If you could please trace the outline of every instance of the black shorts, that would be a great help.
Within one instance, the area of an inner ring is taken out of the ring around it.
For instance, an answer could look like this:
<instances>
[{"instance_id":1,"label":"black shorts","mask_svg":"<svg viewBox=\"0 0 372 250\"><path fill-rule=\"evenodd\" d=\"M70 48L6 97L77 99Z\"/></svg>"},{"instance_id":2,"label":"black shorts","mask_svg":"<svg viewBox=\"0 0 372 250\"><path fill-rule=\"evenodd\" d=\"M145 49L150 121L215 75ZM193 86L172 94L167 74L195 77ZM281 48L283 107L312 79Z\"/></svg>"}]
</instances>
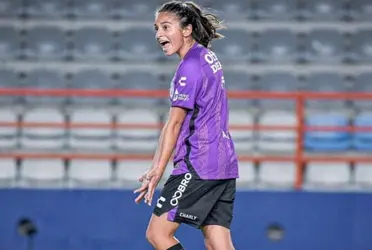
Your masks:
<instances>
[{"instance_id":1,"label":"black shorts","mask_svg":"<svg viewBox=\"0 0 372 250\"><path fill-rule=\"evenodd\" d=\"M200 228L206 225L219 225L229 229L233 215L233 206L235 198L236 186L236 179L218 180L206 180L194 179L190 173L173 176L171 175L165 184L160 196L154 209L154 214L158 216L168 212L168 220L174 222L187 224L197 228Z\"/></svg>"}]
</instances>

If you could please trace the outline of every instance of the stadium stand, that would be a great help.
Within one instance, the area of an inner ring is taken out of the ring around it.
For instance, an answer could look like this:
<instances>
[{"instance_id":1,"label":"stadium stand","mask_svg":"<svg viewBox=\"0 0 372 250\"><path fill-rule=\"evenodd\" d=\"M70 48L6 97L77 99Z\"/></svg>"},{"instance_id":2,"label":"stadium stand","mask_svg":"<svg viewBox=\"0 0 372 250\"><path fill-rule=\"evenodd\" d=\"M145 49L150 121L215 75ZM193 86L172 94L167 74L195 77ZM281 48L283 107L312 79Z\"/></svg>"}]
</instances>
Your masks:
<instances>
[{"instance_id":1,"label":"stadium stand","mask_svg":"<svg viewBox=\"0 0 372 250\"><path fill-rule=\"evenodd\" d=\"M172 79L177 57L164 58L154 39L152 24L155 9L162 1L143 2L132 0L119 1L35 0L0 0L0 53L1 57L0 88L36 89L101 90L167 90ZM296 0L285 0L215 1L204 0L198 2L221 14L226 21L227 30L220 31L227 37L214 43L213 48L223 63L226 87L230 91L259 91L267 93L286 93L310 91L318 93L371 92L371 49L370 2L366 0L345 1L319 0L310 1ZM96 150L114 153L152 153L156 146L161 127L154 125L165 121L168 102L165 98L128 97L52 96L22 96L2 95L0 101L3 106L0 112L1 122L15 123L19 121L26 123L67 123L66 127L43 128L35 126L20 128L2 125L0 139L2 147L12 152L35 151L39 150L73 152ZM264 155L270 152L286 156L294 153L298 137L295 131L242 130L241 128L277 125L291 127L297 125L298 108L294 100L252 98L246 99L230 99L230 123L239 129L231 129L239 153ZM312 100L306 100L305 124L317 126L370 126L371 122L369 111L372 106L369 100ZM370 132L322 131L318 130L303 132L305 154L327 151L360 153L371 149ZM263 163L255 162L246 166L248 176L242 183L260 183L259 170ZM128 172L124 171L123 162L111 178L124 180ZM107 127L81 128L74 123L107 123ZM264 170L261 177L271 183L270 170ZM74 164L73 176L79 181L79 172ZM317 175L312 175L310 170L310 182L316 182Z\"/></svg>"}]
</instances>

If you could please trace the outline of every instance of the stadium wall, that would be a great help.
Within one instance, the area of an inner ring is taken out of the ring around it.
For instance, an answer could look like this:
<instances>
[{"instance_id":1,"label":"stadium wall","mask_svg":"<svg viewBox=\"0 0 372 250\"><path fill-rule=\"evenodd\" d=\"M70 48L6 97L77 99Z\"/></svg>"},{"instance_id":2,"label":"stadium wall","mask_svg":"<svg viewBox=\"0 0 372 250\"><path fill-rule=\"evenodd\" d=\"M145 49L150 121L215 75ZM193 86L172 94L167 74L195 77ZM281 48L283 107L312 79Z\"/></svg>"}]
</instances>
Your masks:
<instances>
[{"instance_id":1,"label":"stadium wall","mask_svg":"<svg viewBox=\"0 0 372 250\"><path fill-rule=\"evenodd\" d=\"M137 206L133 201L135 197L131 191L93 190L30 190L14 189L10 190L2 189L0 193L0 250L17 250L26 249L26 240L18 234L17 225L20 218L27 217L34 221L39 230L34 241L34 250L125 250L143 250L152 249L145 240L145 231L152 209L143 204ZM239 191L237 195L234 219L232 229L236 250L372 250L372 193L343 193L287 192ZM188 226L182 226L177 235L188 250L204 249L201 233ZM276 241L269 240L267 236L268 226L273 223L281 225L284 229L284 235L282 240Z\"/></svg>"}]
</instances>

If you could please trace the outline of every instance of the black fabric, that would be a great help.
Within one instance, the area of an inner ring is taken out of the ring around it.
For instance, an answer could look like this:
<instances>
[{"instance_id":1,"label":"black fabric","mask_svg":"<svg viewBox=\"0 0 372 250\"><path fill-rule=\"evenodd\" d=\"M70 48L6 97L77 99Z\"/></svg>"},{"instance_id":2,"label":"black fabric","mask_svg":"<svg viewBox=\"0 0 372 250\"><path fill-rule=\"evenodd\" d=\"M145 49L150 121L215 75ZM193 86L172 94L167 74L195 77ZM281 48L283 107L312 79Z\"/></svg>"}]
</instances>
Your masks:
<instances>
[{"instance_id":1,"label":"black fabric","mask_svg":"<svg viewBox=\"0 0 372 250\"><path fill-rule=\"evenodd\" d=\"M218 225L230 228L233 215L233 206L235 198L236 187L236 183L235 179L221 180L205 180L195 179L191 173L174 176L170 176L165 185L158 200L153 213L158 216L168 212L168 220L179 223L184 223L197 228L200 228L206 225Z\"/></svg>"},{"instance_id":2,"label":"black fabric","mask_svg":"<svg viewBox=\"0 0 372 250\"><path fill-rule=\"evenodd\" d=\"M184 250L183 246L179 243L178 244L171 247L166 250Z\"/></svg>"}]
</instances>

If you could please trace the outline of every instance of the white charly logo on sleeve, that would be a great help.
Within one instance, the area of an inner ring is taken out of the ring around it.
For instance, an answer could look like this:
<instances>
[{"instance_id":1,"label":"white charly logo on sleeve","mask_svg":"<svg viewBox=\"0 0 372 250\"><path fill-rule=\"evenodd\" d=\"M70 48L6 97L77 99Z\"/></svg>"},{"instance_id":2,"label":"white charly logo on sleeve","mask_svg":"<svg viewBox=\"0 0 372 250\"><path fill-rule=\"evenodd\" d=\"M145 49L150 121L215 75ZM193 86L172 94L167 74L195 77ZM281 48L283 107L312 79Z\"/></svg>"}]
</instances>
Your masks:
<instances>
[{"instance_id":1,"label":"white charly logo on sleeve","mask_svg":"<svg viewBox=\"0 0 372 250\"><path fill-rule=\"evenodd\" d=\"M179 83L179 85L183 87L187 85L186 84L187 77L183 77L185 76L181 77L178 83Z\"/></svg>"}]
</instances>

